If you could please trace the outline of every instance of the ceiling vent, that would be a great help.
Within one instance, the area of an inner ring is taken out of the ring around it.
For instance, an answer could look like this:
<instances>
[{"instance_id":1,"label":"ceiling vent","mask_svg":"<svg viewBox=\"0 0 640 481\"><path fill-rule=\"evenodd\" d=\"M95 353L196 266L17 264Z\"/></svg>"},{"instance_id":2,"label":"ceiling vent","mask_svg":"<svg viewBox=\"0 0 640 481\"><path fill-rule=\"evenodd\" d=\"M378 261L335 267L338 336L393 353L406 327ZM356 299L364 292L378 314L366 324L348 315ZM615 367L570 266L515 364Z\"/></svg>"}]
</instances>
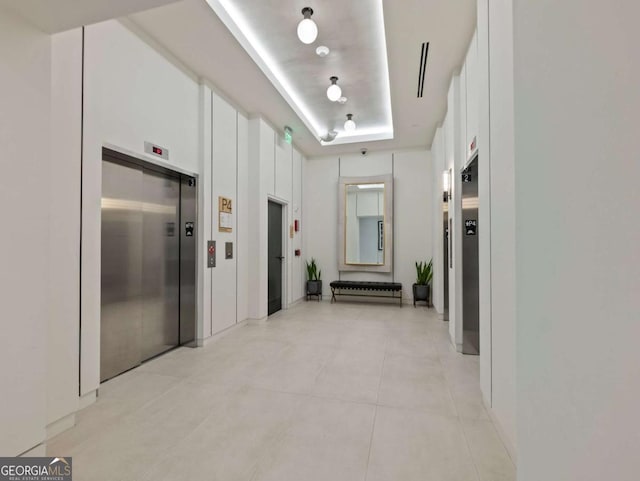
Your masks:
<instances>
[{"instance_id":1,"label":"ceiling vent","mask_svg":"<svg viewBox=\"0 0 640 481\"><path fill-rule=\"evenodd\" d=\"M421 54L419 70L418 83L417 98L422 98L423 97L426 68L429 50L429 42L423 42L421 48Z\"/></svg>"}]
</instances>

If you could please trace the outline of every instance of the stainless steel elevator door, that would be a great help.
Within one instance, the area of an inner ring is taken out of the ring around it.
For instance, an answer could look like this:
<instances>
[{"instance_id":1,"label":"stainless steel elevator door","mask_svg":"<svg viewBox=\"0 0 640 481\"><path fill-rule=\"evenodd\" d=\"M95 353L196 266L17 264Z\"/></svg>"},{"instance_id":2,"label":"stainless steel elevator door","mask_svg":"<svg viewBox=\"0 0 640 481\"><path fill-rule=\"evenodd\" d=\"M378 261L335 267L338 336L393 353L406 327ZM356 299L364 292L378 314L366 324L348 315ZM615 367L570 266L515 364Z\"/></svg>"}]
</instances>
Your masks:
<instances>
[{"instance_id":1,"label":"stainless steel elevator door","mask_svg":"<svg viewBox=\"0 0 640 481\"><path fill-rule=\"evenodd\" d=\"M143 173L143 194L142 285L143 312L142 321L142 358L148 359L179 345L180 275L180 229L179 224L180 194L180 182L176 179L144 168Z\"/></svg>"},{"instance_id":2,"label":"stainless steel elevator door","mask_svg":"<svg viewBox=\"0 0 640 481\"><path fill-rule=\"evenodd\" d=\"M196 334L196 188L195 179L165 169L160 171L142 161L128 160L106 154L103 164L102 200L101 293L101 381L107 380L181 344L194 342Z\"/></svg>"},{"instance_id":3,"label":"stainless steel elevator door","mask_svg":"<svg viewBox=\"0 0 640 481\"><path fill-rule=\"evenodd\" d=\"M470 164L463 175L462 190L462 295L463 339L463 353L476 355L480 352L479 337L479 252L478 231L481 227L478 223L479 200L478 193L478 158L477 157Z\"/></svg>"},{"instance_id":4,"label":"stainless steel elevator door","mask_svg":"<svg viewBox=\"0 0 640 481\"><path fill-rule=\"evenodd\" d=\"M101 381L108 379L141 363L142 359L142 312L143 308L142 295L142 254L143 214L141 197L142 191L143 173L141 168L103 161L102 190L101 278L101 356L100 375Z\"/></svg>"}]
</instances>

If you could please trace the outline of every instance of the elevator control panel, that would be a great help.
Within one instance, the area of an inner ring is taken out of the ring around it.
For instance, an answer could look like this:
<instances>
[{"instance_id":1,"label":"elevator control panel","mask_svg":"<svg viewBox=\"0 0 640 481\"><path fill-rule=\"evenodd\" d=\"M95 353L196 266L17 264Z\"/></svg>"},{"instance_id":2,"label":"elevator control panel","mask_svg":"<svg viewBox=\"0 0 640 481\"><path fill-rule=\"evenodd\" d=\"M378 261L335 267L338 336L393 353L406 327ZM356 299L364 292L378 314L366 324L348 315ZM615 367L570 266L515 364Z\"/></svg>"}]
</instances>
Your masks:
<instances>
[{"instance_id":1,"label":"elevator control panel","mask_svg":"<svg viewBox=\"0 0 640 481\"><path fill-rule=\"evenodd\" d=\"M231 242L226 242L225 245L225 259L233 259L233 243Z\"/></svg>"},{"instance_id":2,"label":"elevator control panel","mask_svg":"<svg viewBox=\"0 0 640 481\"><path fill-rule=\"evenodd\" d=\"M194 223L192 222L186 222L185 225L185 236L188 237L193 237L194 233Z\"/></svg>"},{"instance_id":3,"label":"elevator control panel","mask_svg":"<svg viewBox=\"0 0 640 481\"><path fill-rule=\"evenodd\" d=\"M212 268L216 267L216 241L208 241L207 246L207 260L208 268Z\"/></svg>"}]
</instances>

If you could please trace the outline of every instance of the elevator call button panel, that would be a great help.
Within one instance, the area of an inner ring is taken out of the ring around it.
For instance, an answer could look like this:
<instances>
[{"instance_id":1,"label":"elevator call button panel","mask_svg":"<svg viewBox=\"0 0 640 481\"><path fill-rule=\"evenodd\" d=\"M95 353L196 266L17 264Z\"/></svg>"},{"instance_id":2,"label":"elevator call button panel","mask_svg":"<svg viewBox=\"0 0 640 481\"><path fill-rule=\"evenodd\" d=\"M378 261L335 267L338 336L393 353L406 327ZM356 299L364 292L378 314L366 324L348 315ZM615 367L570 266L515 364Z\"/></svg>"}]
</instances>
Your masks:
<instances>
[{"instance_id":1,"label":"elevator call button panel","mask_svg":"<svg viewBox=\"0 0 640 481\"><path fill-rule=\"evenodd\" d=\"M216 267L216 241L208 241L207 246L207 260L208 268L212 268Z\"/></svg>"}]
</instances>

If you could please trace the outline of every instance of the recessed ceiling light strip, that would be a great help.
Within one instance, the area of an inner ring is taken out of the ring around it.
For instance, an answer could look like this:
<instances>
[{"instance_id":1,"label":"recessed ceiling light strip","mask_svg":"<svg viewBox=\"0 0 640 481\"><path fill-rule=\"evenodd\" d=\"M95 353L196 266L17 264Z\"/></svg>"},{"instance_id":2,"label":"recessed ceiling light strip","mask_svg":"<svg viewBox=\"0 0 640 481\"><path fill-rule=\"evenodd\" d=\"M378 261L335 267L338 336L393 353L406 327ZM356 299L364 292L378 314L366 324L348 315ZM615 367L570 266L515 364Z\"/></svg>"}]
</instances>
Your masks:
<instances>
[{"instance_id":1,"label":"recessed ceiling light strip","mask_svg":"<svg viewBox=\"0 0 640 481\"><path fill-rule=\"evenodd\" d=\"M259 39L247 20L241 13L233 0L206 0L208 4L234 36L309 130L323 145L321 138L327 131L327 126L318 121L310 109L285 75L281 67L276 63L274 58L266 49L263 42ZM386 118L383 123L365 128L360 128L353 132L347 132L341 131L332 144L336 144L378 140L387 140L393 138L393 124L391 104L390 87L383 8L382 0L377 0L378 7L372 9L375 20L376 31L372 37L377 39L378 45L377 51L382 52L379 60L381 85L378 96L385 107Z\"/></svg>"},{"instance_id":2,"label":"recessed ceiling light strip","mask_svg":"<svg viewBox=\"0 0 640 481\"><path fill-rule=\"evenodd\" d=\"M303 122L308 129L319 139L323 130L319 123L312 114L310 110L292 86L271 55L267 52L262 43L258 39L246 20L230 0L206 0L208 4L247 52L254 61Z\"/></svg>"}]
</instances>

